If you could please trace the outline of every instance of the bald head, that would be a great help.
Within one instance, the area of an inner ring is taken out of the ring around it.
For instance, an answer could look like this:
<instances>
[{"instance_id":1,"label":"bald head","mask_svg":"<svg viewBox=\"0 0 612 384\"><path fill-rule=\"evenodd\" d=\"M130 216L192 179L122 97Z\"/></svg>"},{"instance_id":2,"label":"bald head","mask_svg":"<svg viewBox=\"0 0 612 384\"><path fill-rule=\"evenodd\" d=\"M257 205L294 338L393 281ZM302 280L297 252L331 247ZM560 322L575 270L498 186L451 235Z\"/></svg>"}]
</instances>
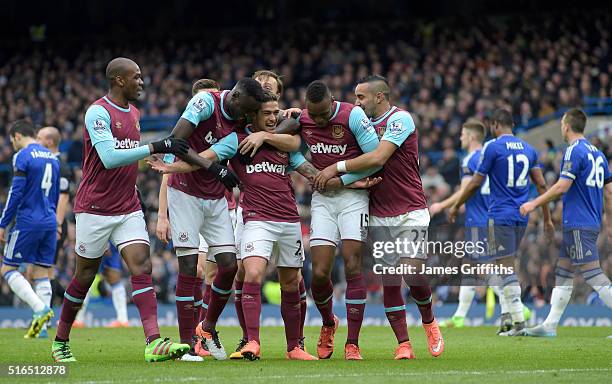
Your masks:
<instances>
[{"instance_id":1,"label":"bald head","mask_svg":"<svg viewBox=\"0 0 612 384\"><path fill-rule=\"evenodd\" d=\"M106 77L110 85L113 85L113 80L117 77L127 77L129 73L138 70L138 65L132 60L127 58L119 57L114 59L109 62L106 68Z\"/></svg>"},{"instance_id":2,"label":"bald head","mask_svg":"<svg viewBox=\"0 0 612 384\"><path fill-rule=\"evenodd\" d=\"M53 152L58 152L59 144L61 140L61 135L59 131L56 127L48 126L49 127L44 127L39 130L36 137L38 142Z\"/></svg>"}]
</instances>

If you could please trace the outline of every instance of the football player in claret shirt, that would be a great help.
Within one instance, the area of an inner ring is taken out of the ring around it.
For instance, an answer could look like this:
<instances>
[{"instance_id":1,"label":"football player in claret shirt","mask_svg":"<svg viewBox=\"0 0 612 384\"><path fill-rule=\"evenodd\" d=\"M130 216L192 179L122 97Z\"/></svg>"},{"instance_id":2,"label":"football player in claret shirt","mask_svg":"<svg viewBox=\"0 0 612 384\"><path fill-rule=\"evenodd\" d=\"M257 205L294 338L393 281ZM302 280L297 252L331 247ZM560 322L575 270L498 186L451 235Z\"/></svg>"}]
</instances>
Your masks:
<instances>
[{"instance_id":1,"label":"football player in claret shirt","mask_svg":"<svg viewBox=\"0 0 612 384\"><path fill-rule=\"evenodd\" d=\"M329 180L313 194L311 209L311 231L310 242L313 267L312 295L323 321L317 348L318 357L324 359L330 358L334 348L334 337L338 324L338 318L334 315L332 303L333 289L331 274L336 249L341 240L347 285L346 298L348 332L345 347L345 358L349 360L362 360L358 343L366 299L366 288L362 272L362 248L367 232L369 199L367 190L342 189L329 193L321 190L350 184L379 171L379 166L360 173L349 173ZM265 133L265 142L282 150L297 151L303 141L312 155L312 164L319 170L344 159L349 159L374 150L378 144L378 139L367 117L361 108L349 103L335 101L327 85L321 81L314 81L306 89L306 108L297 119L287 119L275 132L293 132L298 129L300 133L295 142L292 138L284 140L288 135L282 135ZM242 142L249 148L249 137Z\"/></svg>"},{"instance_id":2,"label":"football player in claret shirt","mask_svg":"<svg viewBox=\"0 0 612 384\"><path fill-rule=\"evenodd\" d=\"M513 121L511 113L503 109L494 110L490 120L491 132L495 138L485 143L482 151L478 168L471 180L449 211L449 219L454 223L459 207L466 201L480 188L488 175L490 194L490 202L488 216L489 235L488 240L489 256L495 259L498 264L514 268L516 256L529 219L519 213L519 207L529 199L530 179L535 183L539 195L547 190L542 170L538 162L538 153L526 142L512 134ZM502 314L502 327L499 334L503 336L513 336L525 326L524 310L521 300L521 288L515 272L500 276L503 288L502 292L509 314ZM547 237L551 242L554 235L554 229L547 206L542 206L544 221L544 229ZM511 317L511 322L506 323L504 317Z\"/></svg>"},{"instance_id":3,"label":"football player in claret shirt","mask_svg":"<svg viewBox=\"0 0 612 384\"><path fill-rule=\"evenodd\" d=\"M303 261L303 251L301 239L301 228L294 195L289 174L291 170L296 169L312 178L316 171L303 157L300 153L288 153L277 150L271 146L265 146L247 163L244 156L237 156L232 159L232 167L241 179L243 196L241 203L243 218L245 225L241 240L237 245L240 249L244 275L241 287L242 298L239 302L241 306L248 339L239 352L241 357L253 360L260 358L259 324L261 308L261 286L268 261L274 262L279 269L282 296L281 313L285 322L287 341L287 357L291 359L306 360L316 359L305 352L299 345L302 333L299 283L301 279L299 272ZM276 126L276 119L279 112L277 98L274 94L268 92L253 120L255 125L240 129L237 133L239 141L249 135L251 129L273 131ZM197 169L183 162L167 165L157 162L152 164L155 169L165 172L189 172ZM204 151L199 155L207 157L208 153Z\"/></svg>"},{"instance_id":4,"label":"football player in claret shirt","mask_svg":"<svg viewBox=\"0 0 612 384\"><path fill-rule=\"evenodd\" d=\"M140 315L146 339L145 361L161 361L181 356L189 350L189 345L177 344L161 338L157 320L157 302L151 276L151 266L148 234L136 187L138 171L137 161L155 153L186 154L189 148L188 143L183 139L169 138L140 146L140 112L131 103L137 100L144 85L139 66L132 60L125 58L115 58L106 67L106 77L110 87L107 95L94 102L88 109L85 115L83 162L83 175L75 198L76 236L75 251L77 255L75 276L66 290L55 341L52 345L52 356L56 362L75 361L68 343L71 327L97 272L109 240L116 246L131 272L132 296Z\"/></svg>"},{"instance_id":5,"label":"football player in claret shirt","mask_svg":"<svg viewBox=\"0 0 612 384\"><path fill-rule=\"evenodd\" d=\"M179 323L179 331L182 342L191 343L195 332L200 337L213 357L221 361L227 357L216 331L216 323L229 298L237 268L234 231L224 191L237 185L238 180L233 172L219 162L229 159L237 152L235 125L249 113L256 111L265 92L256 80L246 78L238 81L232 90L198 92L192 98L172 131L173 136L186 138L192 148L183 160L199 167L198 171L171 175L168 179L167 197L173 244L178 258L179 268L176 290L177 312ZM200 245L199 233L203 236L208 246L208 258L214 258L217 264L217 273L211 285L211 293L205 317L194 333L193 325L195 317L193 308L195 303L194 293L197 283L198 250ZM198 153L209 149L211 157L199 157Z\"/></svg>"},{"instance_id":6,"label":"football player in claret shirt","mask_svg":"<svg viewBox=\"0 0 612 384\"><path fill-rule=\"evenodd\" d=\"M558 181L544 194L532 201L523 204L520 209L522 215L527 215L538 207L546 204L563 196L563 241L560 256L555 269L556 279L551 298L551 309L543 324L530 328L523 329L520 335L552 337L556 336L556 328L572 294L574 273L579 272L587 283L595 290L608 308L612 308L612 287L609 279L601 269L597 246L597 241L602 224L602 210L606 209L608 238L612 241L612 175L605 155L584 137L587 118L582 110L573 108L567 111L563 116L561 122L561 130L563 138L569 145L561 162L561 173Z\"/></svg>"},{"instance_id":7,"label":"football player in claret shirt","mask_svg":"<svg viewBox=\"0 0 612 384\"><path fill-rule=\"evenodd\" d=\"M382 182L370 190L370 225L379 228L390 228L389 234L395 238L408 237L410 232L416 230L420 233L427 233L430 219L420 177L418 159L418 135L412 116L389 102L390 90L387 79L378 75L371 75L359 81L355 89L356 103L369 118L380 139L380 144L373 150L358 157L332 163L315 178L315 185L320 185L338 173L362 171L371 167L385 167L381 172ZM401 293L401 283L402 279L400 275L384 275L383 285L385 312L398 341L398 345L395 351L395 359L410 359L415 358L408 335L404 300ZM410 292L419 309L428 341L429 352L434 356L438 356L444 351L444 342L432 309L432 292L428 281L422 276L414 276L404 275L405 279L410 288ZM415 266L419 271L427 256L423 251L412 254L399 255L401 262Z\"/></svg>"}]
</instances>

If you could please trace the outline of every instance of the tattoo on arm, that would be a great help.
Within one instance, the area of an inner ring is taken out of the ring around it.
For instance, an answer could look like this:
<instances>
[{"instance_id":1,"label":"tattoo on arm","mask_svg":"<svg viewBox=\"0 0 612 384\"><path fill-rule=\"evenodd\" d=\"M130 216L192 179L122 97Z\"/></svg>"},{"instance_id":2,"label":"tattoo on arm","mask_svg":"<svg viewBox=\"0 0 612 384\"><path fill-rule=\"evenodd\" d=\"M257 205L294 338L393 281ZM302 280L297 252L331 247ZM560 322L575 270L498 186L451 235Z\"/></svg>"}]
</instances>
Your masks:
<instances>
[{"instance_id":1,"label":"tattoo on arm","mask_svg":"<svg viewBox=\"0 0 612 384\"><path fill-rule=\"evenodd\" d=\"M310 162L306 161L295 170L311 182L315 179L314 178L319 171L313 166Z\"/></svg>"}]
</instances>

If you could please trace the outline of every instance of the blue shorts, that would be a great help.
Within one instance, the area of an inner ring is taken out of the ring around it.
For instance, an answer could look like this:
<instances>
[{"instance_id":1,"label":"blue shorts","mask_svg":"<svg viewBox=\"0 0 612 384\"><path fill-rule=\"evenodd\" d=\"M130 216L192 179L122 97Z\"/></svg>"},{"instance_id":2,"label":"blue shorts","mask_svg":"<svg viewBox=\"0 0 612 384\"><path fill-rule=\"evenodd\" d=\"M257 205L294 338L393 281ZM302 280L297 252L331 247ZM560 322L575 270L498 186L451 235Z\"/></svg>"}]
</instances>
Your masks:
<instances>
[{"instance_id":1,"label":"blue shorts","mask_svg":"<svg viewBox=\"0 0 612 384\"><path fill-rule=\"evenodd\" d=\"M57 243L57 233L56 229L43 231L29 231L13 229L10 233L4 251L3 263L10 266L20 266L23 262L45 267L50 267L54 265L55 254Z\"/></svg>"},{"instance_id":2,"label":"blue shorts","mask_svg":"<svg viewBox=\"0 0 612 384\"><path fill-rule=\"evenodd\" d=\"M488 251L491 258L496 259L516 255L527 228L527 222L515 221L500 221L490 218L488 224Z\"/></svg>"},{"instance_id":3,"label":"blue shorts","mask_svg":"<svg viewBox=\"0 0 612 384\"><path fill-rule=\"evenodd\" d=\"M599 260L597 245L597 239L600 232L596 230L582 229L563 229L563 244L561 248L560 257L563 258L569 258L572 264L583 264Z\"/></svg>"},{"instance_id":4,"label":"blue shorts","mask_svg":"<svg viewBox=\"0 0 612 384\"><path fill-rule=\"evenodd\" d=\"M465 251L466 253L464 261L474 263L485 262L491 259L491 258L488 252L488 229L486 225L478 226L464 227L466 244ZM471 243L471 245L468 250L468 243Z\"/></svg>"},{"instance_id":5,"label":"blue shorts","mask_svg":"<svg viewBox=\"0 0 612 384\"><path fill-rule=\"evenodd\" d=\"M122 271L122 263L121 256L117 249L114 245L109 242L109 247L110 255L106 254L104 256L99 270L103 270L108 268L117 270Z\"/></svg>"}]
</instances>

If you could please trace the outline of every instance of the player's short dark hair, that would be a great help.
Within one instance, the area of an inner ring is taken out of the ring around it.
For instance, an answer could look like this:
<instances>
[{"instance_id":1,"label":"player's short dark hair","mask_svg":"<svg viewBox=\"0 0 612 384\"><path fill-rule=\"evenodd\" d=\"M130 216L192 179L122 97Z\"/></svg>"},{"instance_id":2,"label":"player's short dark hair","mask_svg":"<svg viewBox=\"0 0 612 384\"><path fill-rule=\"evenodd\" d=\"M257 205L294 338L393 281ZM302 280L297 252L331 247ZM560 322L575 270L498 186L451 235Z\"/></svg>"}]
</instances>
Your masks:
<instances>
[{"instance_id":1,"label":"player's short dark hair","mask_svg":"<svg viewBox=\"0 0 612 384\"><path fill-rule=\"evenodd\" d=\"M503 127L510 128L512 128L514 124L512 115L510 111L500 108L495 110L492 114L490 119L491 123L495 122L499 124Z\"/></svg>"},{"instance_id":2,"label":"player's short dark hair","mask_svg":"<svg viewBox=\"0 0 612 384\"><path fill-rule=\"evenodd\" d=\"M261 102L262 103L277 101L278 101L279 98L278 95L268 90L264 90L264 94L262 99Z\"/></svg>"},{"instance_id":3,"label":"player's short dark hair","mask_svg":"<svg viewBox=\"0 0 612 384\"><path fill-rule=\"evenodd\" d=\"M265 91L259 82L251 78L244 78L239 80L235 86L245 92L247 96L253 97L257 102L261 103L265 96Z\"/></svg>"},{"instance_id":4,"label":"player's short dark hair","mask_svg":"<svg viewBox=\"0 0 612 384\"><path fill-rule=\"evenodd\" d=\"M486 130L485 126L480 120L476 119L469 119L468 121L463 124L462 128L476 135L478 140L478 141L482 141L484 139Z\"/></svg>"},{"instance_id":5,"label":"player's short dark hair","mask_svg":"<svg viewBox=\"0 0 612 384\"><path fill-rule=\"evenodd\" d=\"M390 97L390 87L387 78L383 76L374 74L376 75L369 75L359 80L357 84L372 83L380 85L374 90L376 93L381 92L388 101Z\"/></svg>"},{"instance_id":6,"label":"player's short dark hair","mask_svg":"<svg viewBox=\"0 0 612 384\"><path fill-rule=\"evenodd\" d=\"M572 131L576 133L584 133L586 125L587 117L585 113L581 109L577 108L572 108L565 112L564 117L565 115L565 123L567 123Z\"/></svg>"},{"instance_id":7,"label":"player's short dark hair","mask_svg":"<svg viewBox=\"0 0 612 384\"><path fill-rule=\"evenodd\" d=\"M281 77L281 76L273 71L269 70L258 70L253 74L252 79L256 79L260 77L269 77L275 79L278 85L278 90L277 94L280 95L283 93L284 87Z\"/></svg>"},{"instance_id":8,"label":"player's short dark hair","mask_svg":"<svg viewBox=\"0 0 612 384\"><path fill-rule=\"evenodd\" d=\"M9 137L15 137L16 133L20 133L22 136L34 138L36 134L36 130L32 122L24 119L21 119L16 121L10 126L9 131Z\"/></svg>"},{"instance_id":9,"label":"player's short dark hair","mask_svg":"<svg viewBox=\"0 0 612 384\"><path fill-rule=\"evenodd\" d=\"M311 102L316 103L323 101L327 97L331 96L331 93L328 87L323 81L319 80L315 80L308 85L306 91L306 100Z\"/></svg>"},{"instance_id":10,"label":"player's short dark hair","mask_svg":"<svg viewBox=\"0 0 612 384\"><path fill-rule=\"evenodd\" d=\"M200 90L207 89L211 89L220 90L220 86L218 82L212 79L203 78L198 80L193 84L192 89L192 95L196 95Z\"/></svg>"}]
</instances>

